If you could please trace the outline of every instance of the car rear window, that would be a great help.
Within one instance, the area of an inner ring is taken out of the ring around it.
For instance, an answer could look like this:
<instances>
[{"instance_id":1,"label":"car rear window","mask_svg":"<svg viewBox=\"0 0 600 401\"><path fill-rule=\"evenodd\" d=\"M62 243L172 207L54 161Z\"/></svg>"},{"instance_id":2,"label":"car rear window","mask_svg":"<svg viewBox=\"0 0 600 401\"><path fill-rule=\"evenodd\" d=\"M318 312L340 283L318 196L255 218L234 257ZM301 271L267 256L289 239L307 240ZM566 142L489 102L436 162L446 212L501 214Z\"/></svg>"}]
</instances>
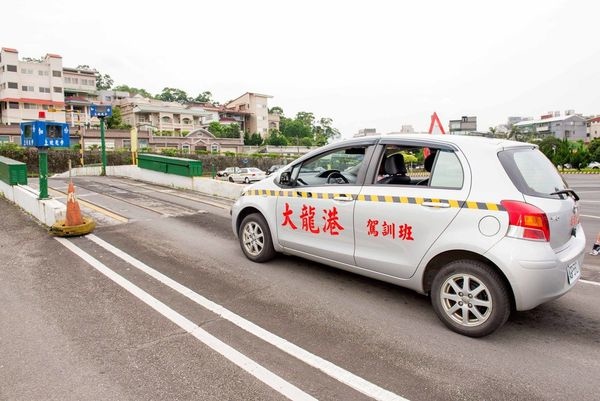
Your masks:
<instances>
[{"instance_id":1,"label":"car rear window","mask_svg":"<svg viewBox=\"0 0 600 401\"><path fill-rule=\"evenodd\" d=\"M536 148L521 148L502 151L498 155L500 161L515 186L525 195L549 198L555 198L559 195L550 195L554 192L568 188L566 183L556 169L550 160L540 151Z\"/></svg>"}]
</instances>

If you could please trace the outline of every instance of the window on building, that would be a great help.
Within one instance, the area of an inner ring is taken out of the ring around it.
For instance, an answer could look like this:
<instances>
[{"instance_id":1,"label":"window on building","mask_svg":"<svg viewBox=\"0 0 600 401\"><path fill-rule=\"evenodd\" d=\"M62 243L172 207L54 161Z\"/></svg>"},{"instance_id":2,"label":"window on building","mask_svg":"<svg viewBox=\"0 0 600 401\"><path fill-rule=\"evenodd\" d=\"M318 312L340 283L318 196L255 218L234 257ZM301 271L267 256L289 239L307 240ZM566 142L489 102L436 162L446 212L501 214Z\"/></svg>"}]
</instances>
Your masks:
<instances>
[{"instance_id":1,"label":"window on building","mask_svg":"<svg viewBox=\"0 0 600 401\"><path fill-rule=\"evenodd\" d=\"M62 72L58 70L53 70L52 72L52 76L55 77L60 77L62 76Z\"/></svg>"},{"instance_id":2,"label":"window on building","mask_svg":"<svg viewBox=\"0 0 600 401\"><path fill-rule=\"evenodd\" d=\"M44 104L45 105L41 105L41 108L44 110L49 110L49 106Z\"/></svg>"},{"instance_id":3,"label":"window on building","mask_svg":"<svg viewBox=\"0 0 600 401\"><path fill-rule=\"evenodd\" d=\"M39 92L42 93L50 93L50 88L46 87L39 87Z\"/></svg>"},{"instance_id":4,"label":"window on building","mask_svg":"<svg viewBox=\"0 0 600 401\"><path fill-rule=\"evenodd\" d=\"M21 73L24 74L29 74L29 75L33 74L33 69L27 68L21 68Z\"/></svg>"},{"instance_id":5,"label":"window on building","mask_svg":"<svg viewBox=\"0 0 600 401\"><path fill-rule=\"evenodd\" d=\"M6 65L6 70L9 72L17 72L17 66L15 65Z\"/></svg>"},{"instance_id":6,"label":"window on building","mask_svg":"<svg viewBox=\"0 0 600 401\"><path fill-rule=\"evenodd\" d=\"M30 103L25 103L24 105L24 109L35 110L37 110L39 105Z\"/></svg>"},{"instance_id":7,"label":"window on building","mask_svg":"<svg viewBox=\"0 0 600 401\"><path fill-rule=\"evenodd\" d=\"M9 102L9 108L12 109L19 109L19 103L17 102Z\"/></svg>"},{"instance_id":8,"label":"window on building","mask_svg":"<svg viewBox=\"0 0 600 401\"><path fill-rule=\"evenodd\" d=\"M10 137L7 135L0 135L0 143L5 142L10 142Z\"/></svg>"},{"instance_id":9,"label":"window on building","mask_svg":"<svg viewBox=\"0 0 600 401\"><path fill-rule=\"evenodd\" d=\"M9 89L18 89L18 83L14 82L8 82L7 84Z\"/></svg>"},{"instance_id":10,"label":"window on building","mask_svg":"<svg viewBox=\"0 0 600 401\"><path fill-rule=\"evenodd\" d=\"M39 76L49 76L49 71L45 70L39 70L38 72Z\"/></svg>"},{"instance_id":11,"label":"window on building","mask_svg":"<svg viewBox=\"0 0 600 401\"><path fill-rule=\"evenodd\" d=\"M62 87L53 87L53 92L56 93L62 93L63 90Z\"/></svg>"},{"instance_id":12,"label":"window on building","mask_svg":"<svg viewBox=\"0 0 600 401\"><path fill-rule=\"evenodd\" d=\"M6 83L2 83L1 85L0 83L0 88L1 90L5 90L6 88Z\"/></svg>"},{"instance_id":13,"label":"window on building","mask_svg":"<svg viewBox=\"0 0 600 401\"><path fill-rule=\"evenodd\" d=\"M29 92L33 92L34 90L34 86L28 85L22 85L22 91Z\"/></svg>"}]
</instances>

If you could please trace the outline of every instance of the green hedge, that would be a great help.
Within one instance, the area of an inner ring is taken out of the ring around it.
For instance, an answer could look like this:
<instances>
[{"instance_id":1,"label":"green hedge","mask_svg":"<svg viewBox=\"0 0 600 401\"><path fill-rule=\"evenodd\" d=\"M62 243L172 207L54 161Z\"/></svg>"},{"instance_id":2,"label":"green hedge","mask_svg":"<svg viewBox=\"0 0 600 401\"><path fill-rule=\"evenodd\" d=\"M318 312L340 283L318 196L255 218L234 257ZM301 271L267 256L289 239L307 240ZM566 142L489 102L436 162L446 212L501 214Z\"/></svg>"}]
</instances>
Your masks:
<instances>
[{"instance_id":1,"label":"green hedge","mask_svg":"<svg viewBox=\"0 0 600 401\"><path fill-rule=\"evenodd\" d=\"M214 172L233 166L242 167L256 167L265 171L274 164L286 164L295 158L264 154L254 155L193 154L183 153L172 149L161 154L168 153L168 156L181 157L202 161L204 174L210 176ZM0 144L0 155L25 163L27 167L28 176L36 176L39 170L37 148L25 148L12 143L7 144ZM48 149L48 166L49 174L61 173L68 170L68 161L71 160L73 167L79 167L81 155L79 151L72 149L52 149ZM107 165L126 165L131 164L131 153L125 149L115 151L107 151ZM101 150L84 151L84 165L94 165L101 164Z\"/></svg>"}]
</instances>

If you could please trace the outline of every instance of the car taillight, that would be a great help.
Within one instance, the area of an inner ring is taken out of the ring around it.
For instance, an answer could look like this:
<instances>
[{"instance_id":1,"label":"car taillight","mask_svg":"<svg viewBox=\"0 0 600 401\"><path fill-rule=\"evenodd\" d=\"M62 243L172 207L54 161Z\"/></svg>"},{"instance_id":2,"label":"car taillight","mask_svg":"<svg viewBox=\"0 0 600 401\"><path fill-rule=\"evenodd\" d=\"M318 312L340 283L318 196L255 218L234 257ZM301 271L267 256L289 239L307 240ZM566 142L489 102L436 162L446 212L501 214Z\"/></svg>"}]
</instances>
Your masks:
<instances>
[{"instance_id":1,"label":"car taillight","mask_svg":"<svg viewBox=\"0 0 600 401\"><path fill-rule=\"evenodd\" d=\"M540 209L533 205L524 202L508 200L502 200L501 204L509 214L509 229L507 235L511 237L539 241L550 241L550 229L547 215Z\"/></svg>"}]
</instances>

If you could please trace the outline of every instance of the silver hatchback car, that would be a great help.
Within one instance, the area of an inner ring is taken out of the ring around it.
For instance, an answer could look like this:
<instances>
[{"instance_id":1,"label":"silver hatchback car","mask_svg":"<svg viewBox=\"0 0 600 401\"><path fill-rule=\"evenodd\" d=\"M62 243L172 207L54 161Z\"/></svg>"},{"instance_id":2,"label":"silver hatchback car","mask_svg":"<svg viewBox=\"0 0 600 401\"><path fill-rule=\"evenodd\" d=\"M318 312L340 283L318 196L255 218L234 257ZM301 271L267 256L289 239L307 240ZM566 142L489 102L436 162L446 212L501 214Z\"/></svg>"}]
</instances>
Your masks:
<instances>
[{"instance_id":1,"label":"silver hatchback car","mask_svg":"<svg viewBox=\"0 0 600 401\"><path fill-rule=\"evenodd\" d=\"M448 135L390 135L349 140L320 148L296 160L269 178L246 188L232 208L232 227L246 256L256 262L266 262L278 252L295 255L412 289L430 296L434 310L443 323L456 332L475 338L490 334L504 324L512 310L527 310L565 294L578 281L585 248L585 237L579 221L578 196L561 177L551 162L532 144L486 138ZM424 159L417 169L410 167L421 155Z\"/></svg>"}]
</instances>

